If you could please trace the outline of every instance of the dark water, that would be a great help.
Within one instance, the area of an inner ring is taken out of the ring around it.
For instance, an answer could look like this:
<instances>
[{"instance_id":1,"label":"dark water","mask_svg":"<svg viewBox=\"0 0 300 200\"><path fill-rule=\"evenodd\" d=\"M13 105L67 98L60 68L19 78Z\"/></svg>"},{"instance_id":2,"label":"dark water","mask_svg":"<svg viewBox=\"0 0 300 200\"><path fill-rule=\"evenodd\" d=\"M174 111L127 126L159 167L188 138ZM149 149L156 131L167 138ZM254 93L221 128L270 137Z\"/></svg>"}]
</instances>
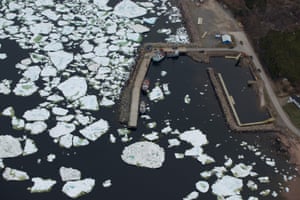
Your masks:
<instances>
[{"instance_id":1,"label":"dark water","mask_svg":"<svg viewBox=\"0 0 300 200\"><path fill-rule=\"evenodd\" d=\"M3 160L6 166L26 171L32 177L52 178L58 181L50 193L32 194L26 189L32 185L31 181L17 182L8 182L0 177L0 200L20 199L25 200L37 200L70 199L60 191L64 183L60 181L59 170L61 166L77 168L82 172L82 178L90 177L96 179L96 185L90 194L80 197L84 200L107 199L151 200L156 199L181 199L195 189L195 183L202 179L199 174L203 171L210 170L215 166L223 166L224 161L224 155L231 157L235 164L242 162L248 164L255 162L254 170L262 176L269 176L272 182L268 184L261 184L258 191L252 192L245 185L241 195L246 199L249 195L258 196L259 191L267 188L278 190L278 182L283 182L281 176L274 173L274 169L268 166L251 152L245 150L239 145L242 141L261 146L260 150L269 157L276 159L277 166L280 172L287 171L285 174L293 173L285 158L277 154L272 143L272 135L259 133L241 134L232 133L228 129L206 72L206 68L211 66L215 67L217 71L221 72L229 90L236 100L238 112L243 122L265 119L265 114L257 111L255 96L252 90L247 89L243 92L239 92L250 76L247 69L235 68L233 61L215 58L211 60L211 65L207 65L196 63L187 57L182 56L178 59L168 59L158 64L152 64L147 75L151 81L151 88L158 79L162 83L169 83L170 95L165 97L165 100L157 103L151 102L145 96L141 97L150 104L150 112L151 120L140 119L137 130L132 132L133 142L142 140L142 134L151 133L151 129L146 128L146 123L156 121L158 126L152 131L160 131L165 125L164 120L169 120L172 128L182 132L193 127L199 129L205 133L210 143L204 147L204 152L215 158L216 164L203 165L191 157L180 160L174 158L174 152L182 153L191 146L184 143L178 147L167 149L167 139L177 137L170 135L166 136L162 135L158 142L166 151L166 159L162 168L153 170L126 165L122 160L120 156L124 147L128 145L121 142L119 137L116 144L109 143L109 133L117 134L117 129L123 127L117 121L117 105L109 109L103 108L98 112L91 112L98 119L103 118L109 121L110 131L95 142L85 147L66 149L61 148L53 142L46 132L36 136L32 136L22 131L12 130L9 118L0 116L0 135L8 134L18 137L25 135L35 140L39 149L37 153L29 156ZM0 77L16 81L21 77L13 66L22 59L28 57L28 52L22 50L12 41L1 41L2 48L8 55L8 59L0 62L1 70ZM0 111L12 104L20 118L25 111L31 109L43 101L37 94L30 97L16 97L12 94L8 96L0 95ZM158 28L166 27L166 18L162 15L157 24L144 40L146 42L163 41L164 36L155 33ZM107 179L112 179L112 188L102 188L102 182ZM217 199L209 191L206 195L201 193L199 199ZM49 153L57 154L53 163L46 162L46 158ZM191 96L191 104L185 104L183 98L187 93ZM54 126L54 122L52 118L46 122L50 128ZM166 77L160 77L161 70L168 71ZM213 177L207 181L211 184L217 179ZM262 199L275 199L271 197L258 197ZM238 155L244 155L244 159L238 159ZM173 29L181 24L171 25ZM41 163L37 164L37 159L42 159ZM244 178L244 184L247 183L248 178ZM17 83L13 82L12 88ZM110 1L115 4L118 1ZM78 131L74 135L80 135ZM204 91L204 95L199 94ZM217 148L216 144L221 144Z\"/></svg>"}]
</instances>

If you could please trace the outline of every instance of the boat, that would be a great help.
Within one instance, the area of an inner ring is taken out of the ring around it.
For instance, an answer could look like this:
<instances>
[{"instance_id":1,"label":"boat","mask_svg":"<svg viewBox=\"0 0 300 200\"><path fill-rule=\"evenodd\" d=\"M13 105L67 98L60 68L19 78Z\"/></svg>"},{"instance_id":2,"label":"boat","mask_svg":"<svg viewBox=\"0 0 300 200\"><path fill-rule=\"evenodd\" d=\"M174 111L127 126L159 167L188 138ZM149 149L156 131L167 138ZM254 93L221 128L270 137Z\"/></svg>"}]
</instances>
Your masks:
<instances>
[{"instance_id":1,"label":"boat","mask_svg":"<svg viewBox=\"0 0 300 200\"><path fill-rule=\"evenodd\" d=\"M145 79L142 84L142 91L145 93L147 93L150 85L150 83L149 79Z\"/></svg>"},{"instance_id":2,"label":"boat","mask_svg":"<svg viewBox=\"0 0 300 200\"><path fill-rule=\"evenodd\" d=\"M159 62L163 60L165 57L165 52L162 50L156 50L155 52L154 50L154 55L152 56L152 60L155 62Z\"/></svg>"},{"instance_id":3,"label":"boat","mask_svg":"<svg viewBox=\"0 0 300 200\"><path fill-rule=\"evenodd\" d=\"M144 114L146 111L146 105L145 101L141 101L140 103L139 110L141 114Z\"/></svg>"},{"instance_id":4,"label":"boat","mask_svg":"<svg viewBox=\"0 0 300 200\"><path fill-rule=\"evenodd\" d=\"M166 52L166 56L169 58L175 58L179 56L179 50L177 49L175 50Z\"/></svg>"}]
</instances>

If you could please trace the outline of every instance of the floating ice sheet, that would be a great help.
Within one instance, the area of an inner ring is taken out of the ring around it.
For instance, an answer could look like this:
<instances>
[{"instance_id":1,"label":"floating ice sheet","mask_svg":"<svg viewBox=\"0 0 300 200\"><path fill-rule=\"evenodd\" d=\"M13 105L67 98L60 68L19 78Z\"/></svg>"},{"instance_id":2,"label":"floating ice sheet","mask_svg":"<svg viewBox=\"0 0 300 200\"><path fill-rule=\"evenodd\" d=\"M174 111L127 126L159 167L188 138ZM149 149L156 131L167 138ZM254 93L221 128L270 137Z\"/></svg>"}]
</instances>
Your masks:
<instances>
[{"instance_id":1,"label":"floating ice sheet","mask_svg":"<svg viewBox=\"0 0 300 200\"><path fill-rule=\"evenodd\" d=\"M183 133L179 135L179 137L180 139L189 143L193 145L194 146L202 146L208 143L208 141L205 134L201 133L203 132L201 131L197 129L198 130L190 130L186 131Z\"/></svg>"},{"instance_id":2,"label":"floating ice sheet","mask_svg":"<svg viewBox=\"0 0 300 200\"><path fill-rule=\"evenodd\" d=\"M23 153L24 156L36 153L38 150L37 146L35 144L34 140L28 138L25 140L25 144L24 148Z\"/></svg>"},{"instance_id":3,"label":"floating ice sheet","mask_svg":"<svg viewBox=\"0 0 300 200\"><path fill-rule=\"evenodd\" d=\"M50 58L50 59L56 68L60 71L66 69L69 63L70 64L72 62L73 58L73 55L74 54L63 51L58 51L54 52L49 52L48 54Z\"/></svg>"},{"instance_id":4,"label":"floating ice sheet","mask_svg":"<svg viewBox=\"0 0 300 200\"><path fill-rule=\"evenodd\" d=\"M65 81L58 86L58 89L61 90L64 95L67 99L72 101L77 99L85 95L87 91L87 84L85 78L76 76L74 76Z\"/></svg>"},{"instance_id":5,"label":"floating ice sheet","mask_svg":"<svg viewBox=\"0 0 300 200\"><path fill-rule=\"evenodd\" d=\"M104 134L108 131L109 127L109 126L108 122L102 119L99 120L79 131L84 137L92 141L95 141Z\"/></svg>"},{"instance_id":6,"label":"floating ice sheet","mask_svg":"<svg viewBox=\"0 0 300 200\"><path fill-rule=\"evenodd\" d=\"M165 157L165 153L163 148L156 144L151 142L145 142L147 141L143 142L137 142L125 147L122 153L121 157L123 161L129 164L138 166L142 167L153 168L160 168L162 165L164 161Z\"/></svg>"},{"instance_id":7,"label":"floating ice sheet","mask_svg":"<svg viewBox=\"0 0 300 200\"><path fill-rule=\"evenodd\" d=\"M20 170L14 169L7 167L6 167L2 175L5 180L10 181L21 181L28 180L29 178L28 174L25 172Z\"/></svg>"},{"instance_id":8,"label":"floating ice sheet","mask_svg":"<svg viewBox=\"0 0 300 200\"><path fill-rule=\"evenodd\" d=\"M149 95L149 99L152 101L156 101L165 99L164 98L164 95L160 87L159 86L155 86L152 90L148 95Z\"/></svg>"},{"instance_id":9,"label":"floating ice sheet","mask_svg":"<svg viewBox=\"0 0 300 200\"><path fill-rule=\"evenodd\" d=\"M23 115L23 119L24 118L28 121L42 121L46 120L50 117L50 113L47 109L43 108L37 108L30 110L26 111Z\"/></svg>"},{"instance_id":10,"label":"floating ice sheet","mask_svg":"<svg viewBox=\"0 0 300 200\"><path fill-rule=\"evenodd\" d=\"M38 88L35 84L35 83L30 81L26 83L18 83L14 89L13 92L16 94L14 95L21 96L29 96L36 92L38 89Z\"/></svg>"},{"instance_id":11,"label":"floating ice sheet","mask_svg":"<svg viewBox=\"0 0 300 200\"><path fill-rule=\"evenodd\" d=\"M114 10L114 14L122 17L133 18L145 15L147 12L148 11L144 8L139 6L130 0L123 0L115 6Z\"/></svg>"},{"instance_id":12,"label":"floating ice sheet","mask_svg":"<svg viewBox=\"0 0 300 200\"><path fill-rule=\"evenodd\" d=\"M218 180L212 186L212 193L218 196L223 197L231 196L239 194L243 186L243 181L240 179L230 176L227 175Z\"/></svg>"},{"instance_id":13,"label":"floating ice sheet","mask_svg":"<svg viewBox=\"0 0 300 200\"><path fill-rule=\"evenodd\" d=\"M33 193L38 193L49 192L56 183L56 181L51 179L44 179L39 177L35 177L31 179L33 183L33 185L30 189L30 192Z\"/></svg>"},{"instance_id":14,"label":"floating ice sheet","mask_svg":"<svg viewBox=\"0 0 300 200\"><path fill-rule=\"evenodd\" d=\"M248 166L242 163L240 163L236 165L231 169L232 174L236 177L242 178L247 177L250 173L253 167L252 166Z\"/></svg>"},{"instance_id":15,"label":"floating ice sheet","mask_svg":"<svg viewBox=\"0 0 300 200\"><path fill-rule=\"evenodd\" d=\"M68 196L72 198L77 198L88 193L90 193L95 185L95 180L90 178L87 178L87 179L75 181L69 181L64 185L62 189L63 193L64 193Z\"/></svg>"},{"instance_id":16,"label":"floating ice sheet","mask_svg":"<svg viewBox=\"0 0 300 200\"><path fill-rule=\"evenodd\" d=\"M198 181L195 185L197 190L202 193L206 193L209 189L209 185L207 181Z\"/></svg>"},{"instance_id":17,"label":"floating ice sheet","mask_svg":"<svg viewBox=\"0 0 300 200\"><path fill-rule=\"evenodd\" d=\"M13 137L9 135L0 135L0 158L7 158L16 157L22 154L23 151L20 143L18 139Z\"/></svg>"},{"instance_id":18,"label":"floating ice sheet","mask_svg":"<svg viewBox=\"0 0 300 200\"><path fill-rule=\"evenodd\" d=\"M61 177L62 181L69 181L80 180L81 178L81 172L78 170L73 168L69 168L62 166L61 168L60 166L59 173Z\"/></svg>"},{"instance_id":19,"label":"floating ice sheet","mask_svg":"<svg viewBox=\"0 0 300 200\"><path fill-rule=\"evenodd\" d=\"M57 122L56 126L50 129L49 131L49 135L53 138L57 138L62 136L65 135L72 133L76 128L74 124L63 122Z\"/></svg>"},{"instance_id":20,"label":"floating ice sheet","mask_svg":"<svg viewBox=\"0 0 300 200\"><path fill-rule=\"evenodd\" d=\"M25 130L29 131L31 134L35 135L39 134L43 132L47 129L47 124L45 122L41 121L36 121L32 123L26 123L25 126Z\"/></svg>"}]
</instances>

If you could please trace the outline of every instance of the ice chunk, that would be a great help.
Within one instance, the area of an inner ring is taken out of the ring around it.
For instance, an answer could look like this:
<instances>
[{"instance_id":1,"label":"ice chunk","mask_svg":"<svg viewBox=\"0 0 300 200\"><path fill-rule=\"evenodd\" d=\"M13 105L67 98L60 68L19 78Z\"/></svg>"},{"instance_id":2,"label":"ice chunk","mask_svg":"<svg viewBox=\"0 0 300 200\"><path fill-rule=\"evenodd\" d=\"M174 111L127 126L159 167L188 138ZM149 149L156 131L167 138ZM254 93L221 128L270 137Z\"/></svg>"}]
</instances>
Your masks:
<instances>
[{"instance_id":1,"label":"ice chunk","mask_svg":"<svg viewBox=\"0 0 300 200\"><path fill-rule=\"evenodd\" d=\"M2 175L5 180L10 181L21 181L28 180L29 178L28 174L25 172L20 170L14 169L7 167L6 167Z\"/></svg>"},{"instance_id":2,"label":"ice chunk","mask_svg":"<svg viewBox=\"0 0 300 200\"><path fill-rule=\"evenodd\" d=\"M7 158L16 157L22 154L23 151L20 143L19 140L9 135L0 135L0 158Z\"/></svg>"},{"instance_id":3,"label":"ice chunk","mask_svg":"<svg viewBox=\"0 0 300 200\"><path fill-rule=\"evenodd\" d=\"M56 68L60 71L65 69L68 65L68 64L72 62L73 58L73 54L61 50L59 51L53 52L49 52L48 54L50 58L50 59Z\"/></svg>"},{"instance_id":4,"label":"ice chunk","mask_svg":"<svg viewBox=\"0 0 300 200\"><path fill-rule=\"evenodd\" d=\"M49 6L54 6L54 4L53 0L36 0L35 2L36 6L40 7L41 6L46 6L44 7L48 6L51 7Z\"/></svg>"},{"instance_id":5,"label":"ice chunk","mask_svg":"<svg viewBox=\"0 0 300 200\"><path fill-rule=\"evenodd\" d=\"M30 31L35 35L42 34L46 35L50 33L53 27L53 24L51 23L35 23L30 26Z\"/></svg>"},{"instance_id":6,"label":"ice chunk","mask_svg":"<svg viewBox=\"0 0 300 200\"><path fill-rule=\"evenodd\" d=\"M145 15L147 12L148 11L144 8L139 6L130 0L123 0L115 6L114 11L113 11L115 15L123 17L132 18L133 18Z\"/></svg>"},{"instance_id":7,"label":"ice chunk","mask_svg":"<svg viewBox=\"0 0 300 200\"><path fill-rule=\"evenodd\" d=\"M159 139L158 133L157 132L153 132L149 134L143 134L143 137L147 139L148 140L153 141Z\"/></svg>"},{"instance_id":8,"label":"ice chunk","mask_svg":"<svg viewBox=\"0 0 300 200\"><path fill-rule=\"evenodd\" d=\"M30 192L33 193L38 193L49 192L56 183L56 181L51 179L43 179L39 177L35 177L31 179L34 184L33 185L30 189Z\"/></svg>"},{"instance_id":9,"label":"ice chunk","mask_svg":"<svg viewBox=\"0 0 300 200\"><path fill-rule=\"evenodd\" d=\"M99 110L99 106L98 104L97 97L94 95L87 95L89 96L85 96L79 99L80 107L82 109L87 110L91 110L95 111Z\"/></svg>"},{"instance_id":10,"label":"ice chunk","mask_svg":"<svg viewBox=\"0 0 300 200\"><path fill-rule=\"evenodd\" d=\"M5 166L3 162L3 159L0 158L0 169L3 169Z\"/></svg>"},{"instance_id":11,"label":"ice chunk","mask_svg":"<svg viewBox=\"0 0 300 200\"><path fill-rule=\"evenodd\" d=\"M107 98L108 97L103 97L100 103L100 106L109 107L114 105L116 103L114 101Z\"/></svg>"},{"instance_id":12,"label":"ice chunk","mask_svg":"<svg viewBox=\"0 0 300 200\"><path fill-rule=\"evenodd\" d=\"M211 177L212 176L212 172L210 171L204 171L200 173L200 176L205 179L207 179Z\"/></svg>"},{"instance_id":13,"label":"ice chunk","mask_svg":"<svg viewBox=\"0 0 300 200\"><path fill-rule=\"evenodd\" d=\"M204 153L201 154L197 156L197 160L199 161L204 165L205 164L209 164L215 162L214 158L211 158L213 157L206 155L208 154L202 154Z\"/></svg>"},{"instance_id":14,"label":"ice chunk","mask_svg":"<svg viewBox=\"0 0 300 200\"><path fill-rule=\"evenodd\" d=\"M112 183L110 179L109 179L107 180L106 180L102 183L103 187L108 188L106 187L111 187Z\"/></svg>"},{"instance_id":15,"label":"ice chunk","mask_svg":"<svg viewBox=\"0 0 300 200\"><path fill-rule=\"evenodd\" d=\"M84 137L92 141L94 141L96 140L108 131L109 127L109 126L108 122L102 119L99 120L79 131Z\"/></svg>"},{"instance_id":16,"label":"ice chunk","mask_svg":"<svg viewBox=\"0 0 300 200\"><path fill-rule=\"evenodd\" d=\"M198 198L199 194L197 191L194 191L192 192L182 199L185 200L193 200Z\"/></svg>"},{"instance_id":17,"label":"ice chunk","mask_svg":"<svg viewBox=\"0 0 300 200\"><path fill-rule=\"evenodd\" d=\"M52 109L52 113L56 115L63 116L67 114L68 112L68 110L63 108L57 107L53 107Z\"/></svg>"},{"instance_id":18,"label":"ice chunk","mask_svg":"<svg viewBox=\"0 0 300 200\"><path fill-rule=\"evenodd\" d=\"M73 135L71 134L67 134L62 136L59 138L59 145L62 147L66 148L70 148L72 147L73 139Z\"/></svg>"},{"instance_id":19,"label":"ice chunk","mask_svg":"<svg viewBox=\"0 0 300 200\"><path fill-rule=\"evenodd\" d=\"M17 83L17 84L13 91L16 94L14 95L21 96L29 96L36 92L38 89L38 88L35 84L34 82L28 81L30 82L22 83Z\"/></svg>"},{"instance_id":20,"label":"ice chunk","mask_svg":"<svg viewBox=\"0 0 300 200\"><path fill-rule=\"evenodd\" d=\"M169 142L168 148L175 147L173 146L178 146L182 143L177 139L176 138L172 139L168 139L168 144Z\"/></svg>"},{"instance_id":21,"label":"ice chunk","mask_svg":"<svg viewBox=\"0 0 300 200\"><path fill-rule=\"evenodd\" d=\"M163 148L156 144L151 142L143 141L145 142L137 142L130 145L124 148L124 149L121 156L122 160L128 164L142 167L153 168L160 168L162 165L165 159L165 153Z\"/></svg>"},{"instance_id":22,"label":"ice chunk","mask_svg":"<svg viewBox=\"0 0 300 200\"><path fill-rule=\"evenodd\" d=\"M147 27L139 24L133 24L128 26L135 32L138 33L143 33L148 32L151 30Z\"/></svg>"},{"instance_id":23,"label":"ice chunk","mask_svg":"<svg viewBox=\"0 0 300 200\"><path fill-rule=\"evenodd\" d=\"M11 106L10 106L6 108L2 111L2 115L5 116L13 117L15 114L14 108Z\"/></svg>"},{"instance_id":24,"label":"ice chunk","mask_svg":"<svg viewBox=\"0 0 300 200\"><path fill-rule=\"evenodd\" d=\"M44 47L44 51L58 51L63 49L63 47L62 43L55 41L52 42L48 44Z\"/></svg>"},{"instance_id":25,"label":"ice chunk","mask_svg":"<svg viewBox=\"0 0 300 200\"><path fill-rule=\"evenodd\" d=\"M270 182L269 177L265 176L266 177L259 177L258 179L260 183L269 183Z\"/></svg>"},{"instance_id":26,"label":"ice chunk","mask_svg":"<svg viewBox=\"0 0 300 200\"><path fill-rule=\"evenodd\" d=\"M50 113L47 109L43 108L37 108L30 110L26 111L23 115L23 119L24 118L28 121L42 121L46 120L50 117Z\"/></svg>"},{"instance_id":27,"label":"ice chunk","mask_svg":"<svg viewBox=\"0 0 300 200\"><path fill-rule=\"evenodd\" d=\"M197 130L190 130L186 131L183 133L179 135L179 137L180 139L189 143L193 145L194 146L202 146L208 143L208 141L206 137L200 130L196 129Z\"/></svg>"},{"instance_id":28,"label":"ice chunk","mask_svg":"<svg viewBox=\"0 0 300 200\"><path fill-rule=\"evenodd\" d=\"M61 90L65 97L69 100L73 101L85 95L87 91L87 84L85 78L76 76L74 76L61 83L58 87L58 89Z\"/></svg>"},{"instance_id":29,"label":"ice chunk","mask_svg":"<svg viewBox=\"0 0 300 200\"><path fill-rule=\"evenodd\" d=\"M89 144L89 141L87 139L81 138L77 136L74 136L73 139L73 145L74 147L85 146Z\"/></svg>"},{"instance_id":30,"label":"ice chunk","mask_svg":"<svg viewBox=\"0 0 300 200\"><path fill-rule=\"evenodd\" d=\"M53 138L57 138L62 136L65 135L72 133L76 128L77 127L73 124L64 122L57 122L56 126L50 129L49 131L49 135Z\"/></svg>"},{"instance_id":31,"label":"ice chunk","mask_svg":"<svg viewBox=\"0 0 300 200\"><path fill-rule=\"evenodd\" d=\"M190 102L191 100L189 95L187 94L186 96L185 94L184 101L186 104L190 104Z\"/></svg>"},{"instance_id":32,"label":"ice chunk","mask_svg":"<svg viewBox=\"0 0 300 200\"><path fill-rule=\"evenodd\" d=\"M30 66L32 67L28 67L26 71L23 74L23 76L27 78L27 79L31 81L35 81L39 79L39 76L41 71L40 67L36 66Z\"/></svg>"},{"instance_id":33,"label":"ice chunk","mask_svg":"<svg viewBox=\"0 0 300 200\"><path fill-rule=\"evenodd\" d=\"M11 83L12 81L5 79L4 80L3 79L1 83L0 81L0 94L2 94L7 95L11 93Z\"/></svg>"},{"instance_id":34,"label":"ice chunk","mask_svg":"<svg viewBox=\"0 0 300 200\"><path fill-rule=\"evenodd\" d=\"M36 153L38 150L38 149L35 144L35 142L31 139L27 138L29 139L26 139L24 148L23 153L24 156Z\"/></svg>"},{"instance_id":35,"label":"ice chunk","mask_svg":"<svg viewBox=\"0 0 300 200\"><path fill-rule=\"evenodd\" d=\"M17 130L21 130L23 129L25 125L25 121L22 119L16 118L18 117L13 116L11 121L12 125L13 128Z\"/></svg>"},{"instance_id":36,"label":"ice chunk","mask_svg":"<svg viewBox=\"0 0 300 200\"><path fill-rule=\"evenodd\" d=\"M111 9L111 7L107 6L107 3L110 1L108 0L94 0L93 3L98 6L99 9L102 10L106 10L106 11Z\"/></svg>"},{"instance_id":37,"label":"ice chunk","mask_svg":"<svg viewBox=\"0 0 300 200\"><path fill-rule=\"evenodd\" d=\"M209 189L209 185L207 181L198 181L195 185L197 190L201 192L202 193L206 193Z\"/></svg>"},{"instance_id":38,"label":"ice chunk","mask_svg":"<svg viewBox=\"0 0 300 200\"><path fill-rule=\"evenodd\" d=\"M116 141L116 137L112 134L110 134L110 141L111 143L115 143Z\"/></svg>"},{"instance_id":39,"label":"ice chunk","mask_svg":"<svg viewBox=\"0 0 300 200\"><path fill-rule=\"evenodd\" d=\"M258 185L257 184L256 185L254 181L250 180L248 180L247 185L248 188L253 191L258 189Z\"/></svg>"},{"instance_id":40,"label":"ice chunk","mask_svg":"<svg viewBox=\"0 0 300 200\"><path fill-rule=\"evenodd\" d=\"M57 69L51 66L45 66L41 72L41 76L46 77L53 76L54 78L57 74Z\"/></svg>"},{"instance_id":41,"label":"ice chunk","mask_svg":"<svg viewBox=\"0 0 300 200\"><path fill-rule=\"evenodd\" d=\"M147 123L147 128L153 129L154 128L158 125L157 124L156 122L151 122Z\"/></svg>"},{"instance_id":42,"label":"ice chunk","mask_svg":"<svg viewBox=\"0 0 300 200\"><path fill-rule=\"evenodd\" d=\"M94 46L87 41L84 41L84 42L80 44L80 46L85 53L91 52L93 50Z\"/></svg>"},{"instance_id":43,"label":"ice chunk","mask_svg":"<svg viewBox=\"0 0 300 200\"><path fill-rule=\"evenodd\" d=\"M240 163L236 165L231 169L232 174L236 177L243 178L243 177L247 177L250 173L253 167L252 166L248 166L242 163Z\"/></svg>"},{"instance_id":44,"label":"ice chunk","mask_svg":"<svg viewBox=\"0 0 300 200\"><path fill-rule=\"evenodd\" d=\"M215 195L223 197L230 196L238 194L240 194L240 192L243 186L243 181L240 179L230 176L227 175L223 177L215 182L212 186L212 191Z\"/></svg>"},{"instance_id":45,"label":"ice chunk","mask_svg":"<svg viewBox=\"0 0 300 200\"><path fill-rule=\"evenodd\" d=\"M178 159L183 159L184 158L184 154L182 153L174 153L175 158Z\"/></svg>"},{"instance_id":46,"label":"ice chunk","mask_svg":"<svg viewBox=\"0 0 300 200\"><path fill-rule=\"evenodd\" d=\"M148 24L152 25L156 23L157 19L157 17L153 17L149 18L143 18L143 21Z\"/></svg>"},{"instance_id":47,"label":"ice chunk","mask_svg":"<svg viewBox=\"0 0 300 200\"><path fill-rule=\"evenodd\" d=\"M0 60L3 60L7 58L7 54L5 53L0 53Z\"/></svg>"},{"instance_id":48,"label":"ice chunk","mask_svg":"<svg viewBox=\"0 0 300 200\"><path fill-rule=\"evenodd\" d=\"M259 193L261 196L268 196L270 194L271 190L270 189L266 189L262 191Z\"/></svg>"},{"instance_id":49,"label":"ice chunk","mask_svg":"<svg viewBox=\"0 0 300 200\"><path fill-rule=\"evenodd\" d=\"M56 159L56 155L54 154L51 154L47 155L47 160L48 162L52 162Z\"/></svg>"},{"instance_id":50,"label":"ice chunk","mask_svg":"<svg viewBox=\"0 0 300 200\"><path fill-rule=\"evenodd\" d=\"M55 21L59 18L59 15L58 15L53 11L49 9L45 10L41 13L41 14L45 16L49 19Z\"/></svg>"},{"instance_id":51,"label":"ice chunk","mask_svg":"<svg viewBox=\"0 0 300 200\"><path fill-rule=\"evenodd\" d=\"M95 180L90 178L87 178L87 179L75 181L69 181L65 184L64 185L62 189L63 193L64 193L68 196L72 198L77 198L88 193L92 191L92 190L95 185Z\"/></svg>"},{"instance_id":52,"label":"ice chunk","mask_svg":"<svg viewBox=\"0 0 300 200\"><path fill-rule=\"evenodd\" d=\"M81 178L81 172L78 170L73 168L69 168L62 166L61 168L60 166L59 173L61 177L62 181L69 181L80 180Z\"/></svg>"},{"instance_id":53,"label":"ice chunk","mask_svg":"<svg viewBox=\"0 0 300 200\"><path fill-rule=\"evenodd\" d=\"M25 126L25 130L30 131L31 134L35 135L39 134L43 132L47 129L47 124L45 122L41 121L37 121L32 123L27 123Z\"/></svg>"},{"instance_id":54,"label":"ice chunk","mask_svg":"<svg viewBox=\"0 0 300 200\"><path fill-rule=\"evenodd\" d=\"M166 83L162 85L164 94L166 95L170 95L171 93L168 86L168 83Z\"/></svg>"},{"instance_id":55,"label":"ice chunk","mask_svg":"<svg viewBox=\"0 0 300 200\"><path fill-rule=\"evenodd\" d=\"M152 90L148 95L150 100L153 101L163 100L164 99L164 95L160 87L159 86L155 86Z\"/></svg>"}]
</instances>

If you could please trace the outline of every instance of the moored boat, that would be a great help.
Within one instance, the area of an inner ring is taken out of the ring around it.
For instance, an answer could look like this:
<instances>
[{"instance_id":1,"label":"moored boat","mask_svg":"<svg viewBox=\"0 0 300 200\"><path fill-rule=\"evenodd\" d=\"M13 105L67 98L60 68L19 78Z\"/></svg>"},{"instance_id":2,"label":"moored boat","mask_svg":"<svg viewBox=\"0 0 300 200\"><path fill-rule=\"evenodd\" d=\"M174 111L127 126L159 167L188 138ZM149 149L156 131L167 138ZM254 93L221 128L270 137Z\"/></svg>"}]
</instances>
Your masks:
<instances>
[{"instance_id":1,"label":"moored boat","mask_svg":"<svg viewBox=\"0 0 300 200\"><path fill-rule=\"evenodd\" d=\"M154 55L152 56L152 60L155 62L159 62L165 58L165 52L162 50L156 50L155 52L154 50Z\"/></svg>"},{"instance_id":2,"label":"moored boat","mask_svg":"<svg viewBox=\"0 0 300 200\"><path fill-rule=\"evenodd\" d=\"M176 49L176 50L166 52L166 56L169 58L175 58L179 56L179 50Z\"/></svg>"},{"instance_id":3,"label":"moored boat","mask_svg":"<svg viewBox=\"0 0 300 200\"><path fill-rule=\"evenodd\" d=\"M141 101L140 103L139 110L141 114L144 114L146 111L146 105L145 101Z\"/></svg>"},{"instance_id":4,"label":"moored boat","mask_svg":"<svg viewBox=\"0 0 300 200\"><path fill-rule=\"evenodd\" d=\"M150 80L149 79L145 79L142 84L142 91L145 93L147 93L150 85Z\"/></svg>"}]
</instances>

